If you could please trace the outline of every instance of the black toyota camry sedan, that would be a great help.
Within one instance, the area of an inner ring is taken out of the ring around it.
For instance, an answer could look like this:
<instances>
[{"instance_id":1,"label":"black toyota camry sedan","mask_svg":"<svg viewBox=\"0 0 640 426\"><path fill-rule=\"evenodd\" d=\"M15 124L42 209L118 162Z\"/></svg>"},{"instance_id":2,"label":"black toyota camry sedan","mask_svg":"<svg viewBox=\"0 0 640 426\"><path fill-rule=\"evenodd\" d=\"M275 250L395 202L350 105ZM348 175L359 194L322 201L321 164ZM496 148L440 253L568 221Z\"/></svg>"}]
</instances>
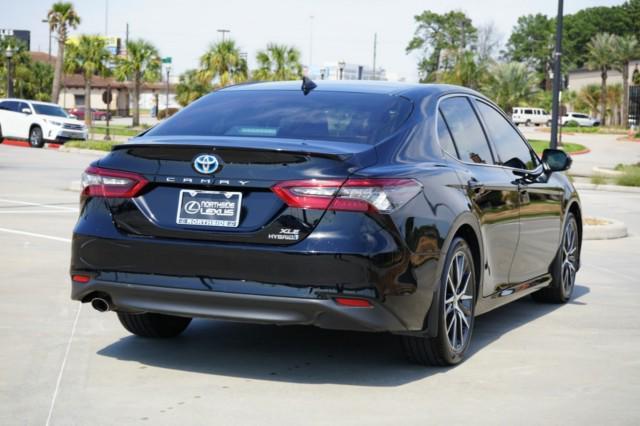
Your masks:
<instances>
[{"instance_id":1,"label":"black toyota camry sedan","mask_svg":"<svg viewBox=\"0 0 640 426\"><path fill-rule=\"evenodd\" d=\"M143 337L172 337L182 332L194 317L280 325L304 324L333 329L389 332L400 335L408 357L419 364L452 365L460 362L469 348L476 316L530 294L540 302L565 303L571 296L580 260L582 225L579 197L564 172L572 161L562 150L546 150L540 158L503 112L485 96L465 88L443 85L413 85L377 82L313 82L306 79L301 82L256 83L229 87L205 96L147 132L121 145L86 169L82 177L81 213L74 231L71 262L72 298L102 311L114 310L126 330Z\"/></svg>"}]
</instances>

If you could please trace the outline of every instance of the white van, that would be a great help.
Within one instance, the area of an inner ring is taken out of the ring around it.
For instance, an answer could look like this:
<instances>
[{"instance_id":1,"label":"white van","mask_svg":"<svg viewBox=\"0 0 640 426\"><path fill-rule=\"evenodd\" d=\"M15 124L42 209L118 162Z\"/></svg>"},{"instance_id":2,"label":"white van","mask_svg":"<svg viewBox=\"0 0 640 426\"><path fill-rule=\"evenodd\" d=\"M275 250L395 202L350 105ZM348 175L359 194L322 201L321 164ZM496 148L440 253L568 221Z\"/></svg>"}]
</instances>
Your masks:
<instances>
[{"instance_id":1,"label":"white van","mask_svg":"<svg viewBox=\"0 0 640 426\"><path fill-rule=\"evenodd\" d=\"M540 108L522 107L517 107L513 109L512 118L513 123L517 125L523 124L527 126L534 125L538 126L541 125L551 126L551 116L544 110Z\"/></svg>"}]
</instances>

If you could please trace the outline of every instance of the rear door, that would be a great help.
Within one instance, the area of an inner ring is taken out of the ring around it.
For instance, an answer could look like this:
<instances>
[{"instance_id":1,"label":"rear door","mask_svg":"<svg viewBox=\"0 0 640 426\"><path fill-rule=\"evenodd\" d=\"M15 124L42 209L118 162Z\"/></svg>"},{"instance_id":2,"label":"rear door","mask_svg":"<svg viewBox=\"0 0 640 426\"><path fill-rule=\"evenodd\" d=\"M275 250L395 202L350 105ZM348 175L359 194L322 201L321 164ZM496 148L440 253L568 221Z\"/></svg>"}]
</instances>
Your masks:
<instances>
[{"instance_id":1,"label":"rear door","mask_svg":"<svg viewBox=\"0 0 640 426\"><path fill-rule=\"evenodd\" d=\"M561 222L561 205L563 194L563 188L554 178L544 174L535 179L523 177L523 172L534 169L539 166L539 159L518 132L500 112L492 106L478 99L476 104L496 151L498 164L504 166L512 181L517 182L518 192L517 202L519 211L519 239L509 277L510 283L521 283L547 273L552 260L556 253L559 245Z\"/></svg>"},{"instance_id":2,"label":"rear door","mask_svg":"<svg viewBox=\"0 0 640 426\"><path fill-rule=\"evenodd\" d=\"M7 100L9 101L3 101L0 105L0 124L2 127L2 133L3 137L11 137L15 138L19 137L17 133L19 127L18 124L18 108L19 102L15 101Z\"/></svg>"},{"instance_id":3,"label":"rear door","mask_svg":"<svg viewBox=\"0 0 640 426\"><path fill-rule=\"evenodd\" d=\"M313 229L322 215L323 211L289 208L270 188L283 181L315 179L342 184L350 174L364 166L374 164L376 157L374 147L366 144L332 143L292 140L287 141L200 137L192 139L159 138L142 143L121 146L100 162L99 167L133 171L142 175L152 183L143 194L133 199L108 199L115 223L122 231L136 235L182 239L270 244L292 244L305 238ZM204 159L209 165L207 171L197 159Z\"/></svg>"},{"instance_id":4,"label":"rear door","mask_svg":"<svg viewBox=\"0 0 640 426\"><path fill-rule=\"evenodd\" d=\"M495 166L493 153L473 107L468 98L463 96L444 98L439 107L456 147L456 155L462 163L458 170L463 183L467 188L473 211L479 216L482 234L486 264L482 296L488 296L509 286L509 272L518 241L518 188L513 178L501 167Z\"/></svg>"},{"instance_id":5,"label":"rear door","mask_svg":"<svg viewBox=\"0 0 640 426\"><path fill-rule=\"evenodd\" d=\"M18 104L15 125L16 123L16 137L23 139L28 139L29 137L30 126L31 126L33 119L33 114L34 112L29 104L25 102L19 102ZM31 113L26 113L22 111L27 110L31 111Z\"/></svg>"}]
</instances>

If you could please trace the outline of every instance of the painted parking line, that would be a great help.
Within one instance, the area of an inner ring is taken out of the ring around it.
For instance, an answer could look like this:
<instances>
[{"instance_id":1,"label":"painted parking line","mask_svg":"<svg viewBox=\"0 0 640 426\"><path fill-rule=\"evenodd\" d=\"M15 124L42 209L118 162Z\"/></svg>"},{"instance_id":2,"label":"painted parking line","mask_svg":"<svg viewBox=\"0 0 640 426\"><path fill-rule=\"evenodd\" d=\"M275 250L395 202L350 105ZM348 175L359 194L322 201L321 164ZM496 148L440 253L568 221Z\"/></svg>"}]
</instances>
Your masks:
<instances>
[{"instance_id":1,"label":"painted parking line","mask_svg":"<svg viewBox=\"0 0 640 426\"><path fill-rule=\"evenodd\" d=\"M4 199L0 198L0 202L15 204L21 205L34 206L52 209L70 211L78 211L77 207L70 207L55 205L39 203L23 201L19 200Z\"/></svg>"},{"instance_id":2,"label":"painted parking line","mask_svg":"<svg viewBox=\"0 0 640 426\"><path fill-rule=\"evenodd\" d=\"M24 231L14 229L4 228L0 228L0 232L19 235L34 237L69 243L71 242L71 239L42 234Z\"/></svg>"},{"instance_id":3,"label":"painted parking line","mask_svg":"<svg viewBox=\"0 0 640 426\"><path fill-rule=\"evenodd\" d=\"M78 212L76 209L76 211L50 210L18 210L4 211L0 210L0 214L57 214L61 213L64 214L69 214L73 213L74 214Z\"/></svg>"}]
</instances>

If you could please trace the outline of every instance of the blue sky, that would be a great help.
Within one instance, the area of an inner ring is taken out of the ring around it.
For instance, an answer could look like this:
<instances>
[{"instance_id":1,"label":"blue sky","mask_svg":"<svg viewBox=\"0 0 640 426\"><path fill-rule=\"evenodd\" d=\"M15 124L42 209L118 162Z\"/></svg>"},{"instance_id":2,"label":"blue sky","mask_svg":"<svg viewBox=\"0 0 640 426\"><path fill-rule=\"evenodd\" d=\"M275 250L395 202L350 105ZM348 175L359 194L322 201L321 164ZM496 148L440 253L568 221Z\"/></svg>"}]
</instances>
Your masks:
<instances>
[{"instance_id":1,"label":"blue sky","mask_svg":"<svg viewBox=\"0 0 640 426\"><path fill-rule=\"evenodd\" d=\"M105 6L108 1L108 35L124 37L127 21L130 26L130 37L150 39L160 49L162 56L173 56L175 71L180 72L197 66L198 59L210 43L221 39L216 29L228 29L244 51L248 52L251 68L255 53L270 41L295 45L302 51L304 64L308 62L312 38L312 60L315 65L321 65L325 62L343 60L351 63L372 64L373 34L378 33L378 65L411 81L417 80L416 55L405 55L404 50L415 29L413 16L426 9L443 12L453 9L465 11L471 18L476 26L493 22L505 41L519 16L531 13L556 14L557 0L518 1L512 0L451 0L447 1L419 0L218 0L79 0L73 2L83 21L76 33L105 34ZM46 16L52 0L3 0L0 28L23 29L32 31L32 50L47 51L47 26L39 21ZM621 4L623 0L565 0L565 13L571 13L586 7Z\"/></svg>"}]
</instances>

